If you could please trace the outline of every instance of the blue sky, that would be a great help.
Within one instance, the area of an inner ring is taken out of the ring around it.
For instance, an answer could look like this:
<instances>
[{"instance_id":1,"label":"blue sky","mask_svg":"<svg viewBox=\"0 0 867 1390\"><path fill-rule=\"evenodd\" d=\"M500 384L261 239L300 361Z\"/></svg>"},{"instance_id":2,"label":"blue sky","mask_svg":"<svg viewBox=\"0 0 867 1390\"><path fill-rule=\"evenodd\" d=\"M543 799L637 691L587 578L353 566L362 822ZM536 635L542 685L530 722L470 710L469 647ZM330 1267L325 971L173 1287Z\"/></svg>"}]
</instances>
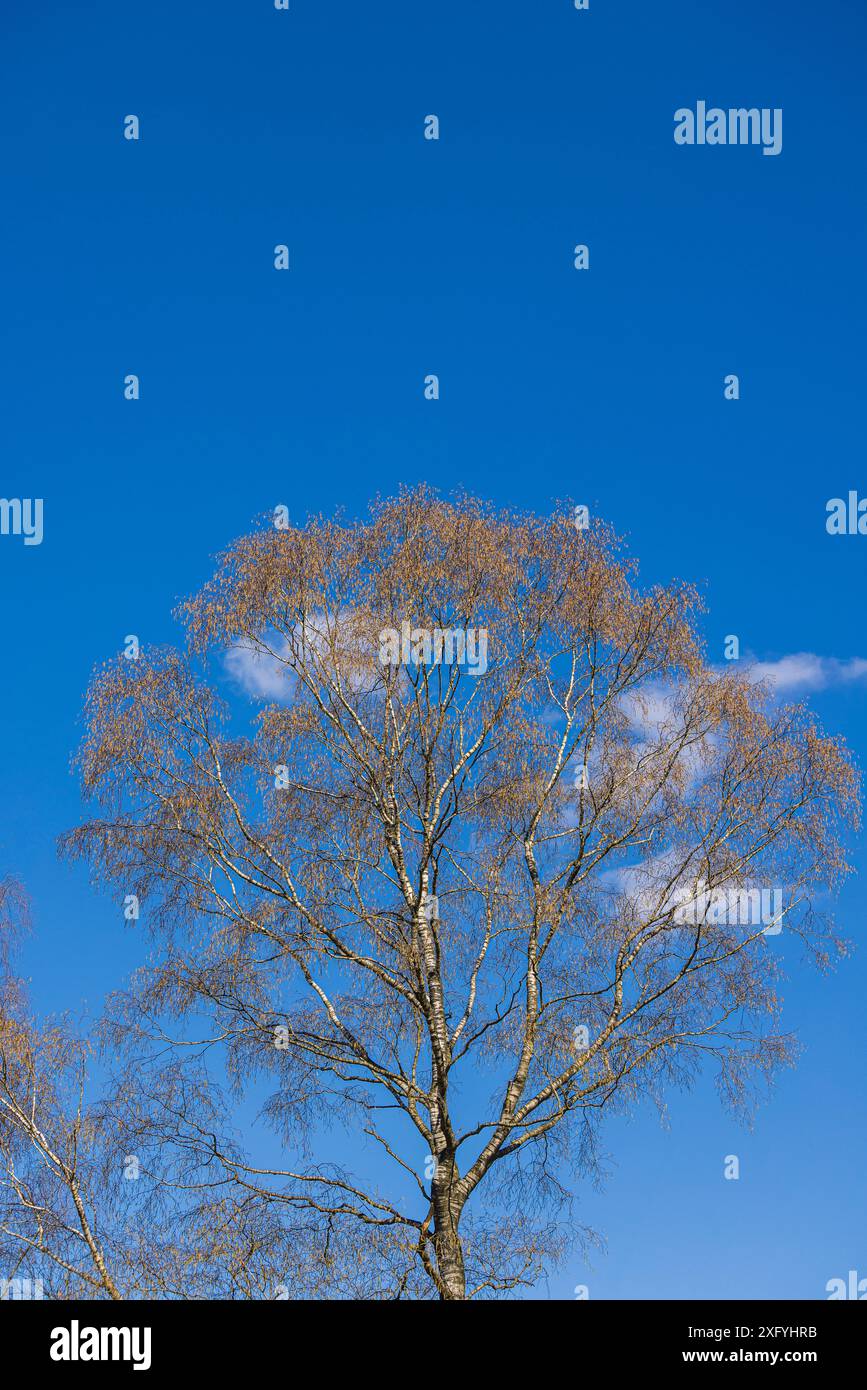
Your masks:
<instances>
[{"instance_id":1,"label":"blue sky","mask_svg":"<svg viewBox=\"0 0 867 1390\"><path fill-rule=\"evenodd\" d=\"M826 535L825 501L866 485L862 420L866 110L862 96L867 14L849 0L733 0L715 5L597 0L581 13L567 0L351 4L346 0L293 0L286 14L266 0L4 7L5 78L0 95L5 210L0 235L5 304L1 495L45 498L42 546L0 536L0 617L3 633L0 867L21 874L32 894L37 929L25 961L40 1008L89 1007L139 961L143 941L54 854L55 836L81 816L68 766L89 671L134 632L145 642L174 641L173 604L209 577L213 555L279 501L299 520L309 511L363 513L370 495L422 480L545 512L564 495L589 504L628 536L648 582L679 576L704 586L711 657L729 632L764 662L806 652L796 686L864 762L866 679L848 663L867 657L864 611L865 538ZM804 971L792 947L785 1015L807 1048L748 1134L721 1112L709 1083L673 1101L668 1131L649 1110L607 1130L614 1167L605 1192L583 1194L579 1215L609 1242L590 1270L577 1258L536 1292L560 1297L586 1282L593 1297L822 1297L827 1279L866 1268L864 950L826 980ZM674 145L674 110L697 103L783 108L783 152ZM865 848L838 907L845 935L863 935ZM723 1157L741 1156L741 1180L722 1180ZM273 270L275 244L290 246L291 272ZM590 272L573 270L574 244L590 246ZM141 400L123 400L125 374L140 375ZM725 374L740 375L741 400L723 400ZM141 140L123 140L123 117L140 116ZM421 138L426 114L440 116L440 141ZM440 375L441 400L423 399L426 374Z\"/></svg>"}]
</instances>

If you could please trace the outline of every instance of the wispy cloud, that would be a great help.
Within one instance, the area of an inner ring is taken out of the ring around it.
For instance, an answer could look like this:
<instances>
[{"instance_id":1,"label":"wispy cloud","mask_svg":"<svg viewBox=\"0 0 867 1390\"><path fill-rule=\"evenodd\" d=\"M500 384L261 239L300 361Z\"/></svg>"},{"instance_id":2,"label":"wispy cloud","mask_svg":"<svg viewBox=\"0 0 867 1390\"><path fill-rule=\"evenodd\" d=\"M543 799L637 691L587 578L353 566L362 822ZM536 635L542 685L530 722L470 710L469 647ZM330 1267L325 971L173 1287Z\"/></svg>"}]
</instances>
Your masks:
<instances>
[{"instance_id":1,"label":"wispy cloud","mask_svg":"<svg viewBox=\"0 0 867 1390\"><path fill-rule=\"evenodd\" d=\"M292 673L274 656L245 644L238 643L228 649L224 657L225 671L241 690L252 698L278 702L291 699L294 683ZM284 644L284 651L288 649L288 644Z\"/></svg>"},{"instance_id":2,"label":"wispy cloud","mask_svg":"<svg viewBox=\"0 0 867 1390\"><path fill-rule=\"evenodd\" d=\"M826 657L807 652L786 655L775 660L757 661L749 657L744 660L742 668L744 676L752 683L766 682L777 697L800 693L807 694L833 688L867 682L867 659ZM625 698L622 706L634 729L645 735L657 734L661 726L676 719L676 686L653 682ZM717 668L721 672L729 668L724 664ZM738 670L741 663L733 663Z\"/></svg>"},{"instance_id":3,"label":"wispy cloud","mask_svg":"<svg viewBox=\"0 0 867 1390\"><path fill-rule=\"evenodd\" d=\"M233 644L224 655L224 667L230 679L251 698L279 703L290 702L297 692L299 681L298 670L303 669L317 679L330 681L337 662L343 684L358 693L370 693L379 686L378 640L357 614L346 608L335 615L314 611L295 627L292 640L272 633L265 634L260 641L251 639Z\"/></svg>"},{"instance_id":4,"label":"wispy cloud","mask_svg":"<svg viewBox=\"0 0 867 1390\"><path fill-rule=\"evenodd\" d=\"M773 697L779 699L808 695L829 689L867 683L867 659L855 657L844 659L801 652L786 655L775 660L757 661L750 656L734 666L752 683L766 682ZM650 681L645 686L625 697L620 704L631 725L637 750L642 750L669 732L676 733L682 722L678 699L679 691L676 685ZM692 777L703 762L700 749L685 750L682 761ZM723 664L715 669L721 672L727 667Z\"/></svg>"},{"instance_id":5,"label":"wispy cloud","mask_svg":"<svg viewBox=\"0 0 867 1390\"><path fill-rule=\"evenodd\" d=\"M784 656L775 661L756 662L748 667L746 673L749 680L753 682L766 681L774 687L775 692L780 694L799 691L810 692L867 681L867 659L855 658L844 660L832 657L823 657L809 652L803 652Z\"/></svg>"},{"instance_id":6,"label":"wispy cloud","mask_svg":"<svg viewBox=\"0 0 867 1390\"><path fill-rule=\"evenodd\" d=\"M867 682L867 658L843 658L821 656L807 651L782 656L775 660L744 662L744 674L753 684L765 680L780 697L790 693L809 693ZM278 659L288 653L288 644L284 642L274 648L278 658L247 644L236 644L225 653L225 670L240 689L253 698L276 701L291 699L294 686L292 672ZM659 683L653 683L623 699L623 708L635 730L648 734L658 734L660 726L671 721L676 713L675 688ZM542 715L545 722L558 723L562 717L561 712L553 708Z\"/></svg>"},{"instance_id":7,"label":"wispy cloud","mask_svg":"<svg viewBox=\"0 0 867 1390\"><path fill-rule=\"evenodd\" d=\"M621 700L620 706L636 733L658 735L663 727L677 722L677 686L654 681L649 682L638 690L626 694Z\"/></svg>"}]
</instances>

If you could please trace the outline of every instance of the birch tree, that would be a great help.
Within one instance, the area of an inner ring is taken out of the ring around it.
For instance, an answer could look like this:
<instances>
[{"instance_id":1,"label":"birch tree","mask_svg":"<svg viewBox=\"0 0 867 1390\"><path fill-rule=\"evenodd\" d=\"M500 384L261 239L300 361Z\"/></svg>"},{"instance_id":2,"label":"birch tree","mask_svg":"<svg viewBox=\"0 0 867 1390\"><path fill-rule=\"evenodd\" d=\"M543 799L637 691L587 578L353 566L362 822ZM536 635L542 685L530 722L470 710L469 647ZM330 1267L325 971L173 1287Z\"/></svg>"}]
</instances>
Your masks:
<instances>
[{"instance_id":1,"label":"birch tree","mask_svg":"<svg viewBox=\"0 0 867 1390\"><path fill-rule=\"evenodd\" d=\"M212 582L180 608L184 644L108 664L88 692L80 772L94 812L66 843L120 899L134 893L155 954L111 1012L112 1043L139 1058L126 1083L126 1124L197 1157L223 1194L299 1223L321 1295L459 1299L499 1295L535 1281L576 1232L568 1201L593 1163L604 1114L663 1096L708 1068L727 1102L742 1106L794 1049L778 1015L779 943L797 938L822 967L842 951L827 914L829 894L846 871L845 843L858 814L858 780L841 740L824 735L806 707L784 705L736 663L718 670L704 654L699 597L688 584L644 586L620 541L601 524L578 530L567 507L538 518L420 489L375 504L363 523L316 517L297 527L265 524L222 555ZM178 1065L219 1065L237 1095L261 1085L285 1161L256 1164L177 1102ZM325 1163L318 1150L322 1124L339 1118L382 1156L373 1179L355 1174L350 1139L344 1164ZM774 890L778 910L766 920L760 894ZM146 1076L147 1101L129 1102Z\"/></svg>"}]
</instances>

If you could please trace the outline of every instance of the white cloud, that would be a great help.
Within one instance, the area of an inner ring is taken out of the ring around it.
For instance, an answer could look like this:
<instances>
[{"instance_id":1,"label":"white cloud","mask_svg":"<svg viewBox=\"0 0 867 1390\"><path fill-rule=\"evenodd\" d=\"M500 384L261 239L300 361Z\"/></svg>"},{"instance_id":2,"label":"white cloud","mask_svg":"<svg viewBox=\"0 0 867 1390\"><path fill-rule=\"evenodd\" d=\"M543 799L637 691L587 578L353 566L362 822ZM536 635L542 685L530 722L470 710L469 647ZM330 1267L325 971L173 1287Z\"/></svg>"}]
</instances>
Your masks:
<instances>
[{"instance_id":1,"label":"white cloud","mask_svg":"<svg viewBox=\"0 0 867 1390\"><path fill-rule=\"evenodd\" d=\"M752 683L767 682L776 696L782 697L792 693L810 693L832 688L867 682L867 659L826 657L807 652L787 654L777 660L765 661L745 660L743 670L746 679ZM633 693L622 700L622 707L636 732L649 737L657 734L663 724L677 721L676 686L650 682L638 692ZM724 665L717 668L720 672L728 668Z\"/></svg>"},{"instance_id":2,"label":"white cloud","mask_svg":"<svg viewBox=\"0 0 867 1390\"><path fill-rule=\"evenodd\" d=\"M823 690L833 686L847 685L867 680L867 660L859 658L844 660L831 657L822 657L812 653L803 652L785 656L776 661L756 662L747 668L746 676L752 682L766 681L774 687L775 693L781 694L797 691L807 692Z\"/></svg>"},{"instance_id":3,"label":"white cloud","mask_svg":"<svg viewBox=\"0 0 867 1390\"><path fill-rule=\"evenodd\" d=\"M254 698L278 702L291 699L294 681L291 671L270 653L254 648L247 644L238 643L228 649L224 657L224 663L227 673L244 692ZM288 651L288 644L283 643L283 652Z\"/></svg>"},{"instance_id":4,"label":"white cloud","mask_svg":"<svg viewBox=\"0 0 867 1390\"><path fill-rule=\"evenodd\" d=\"M224 655L224 666L231 679L252 698L276 702L290 702L297 691L299 678L295 671L302 665L318 681L331 681L336 660L339 664L341 680L356 693L371 693L380 684L377 660L378 640L351 610L341 610L336 618L316 610L294 628L293 640L267 633L260 641L254 639L234 643Z\"/></svg>"},{"instance_id":5,"label":"white cloud","mask_svg":"<svg viewBox=\"0 0 867 1390\"><path fill-rule=\"evenodd\" d=\"M770 661L754 661L744 667L744 674L751 683L766 681L780 697L792 693L808 693L867 681L867 659L825 657L801 651ZM229 675L244 692L254 698L276 701L291 699L294 686L291 670L279 660L288 654L288 643L284 641L273 646L276 656L247 644L236 644L225 653L225 667ZM622 707L636 733L648 737L658 735L661 725L677 721L676 688L655 681L623 698ZM322 645L323 635L311 624L307 635L312 646ZM543 721L556 724L562 716L559 710L553 708L543 713Z\"/></svg>"},{"instance_id":6,"label":"white cloud","mask_svg":"<svg viewBox=\"0 0 867 1390\"><path fill-rule=\"evenodd\" d=\"M649 682L639 689L628 693L621 698L620 705L635 733L657 736L664 725L679 725L677 714L677 687L672 684L665 684L658 682Z\"/></svg>"}]
</instances>

